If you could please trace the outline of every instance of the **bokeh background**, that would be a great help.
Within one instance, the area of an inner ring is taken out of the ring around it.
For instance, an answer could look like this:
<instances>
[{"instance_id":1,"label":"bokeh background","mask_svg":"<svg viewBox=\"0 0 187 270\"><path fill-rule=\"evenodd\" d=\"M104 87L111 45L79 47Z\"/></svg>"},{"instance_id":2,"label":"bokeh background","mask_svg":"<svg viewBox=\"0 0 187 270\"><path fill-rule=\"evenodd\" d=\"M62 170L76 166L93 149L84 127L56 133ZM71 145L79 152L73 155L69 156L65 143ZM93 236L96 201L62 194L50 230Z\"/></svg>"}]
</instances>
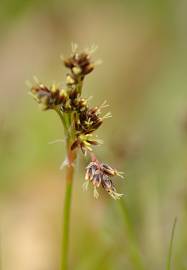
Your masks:
<instances>
[{"instance_id":1,"label":"bokeh background","mask_svg":"<svg viewBox=\"0 0 187 270\"><path fill-rule=\"evenodd\" d=\"M2 0L0 4L0 185L0 268L4 270L59 270L61 230L64 190L64 172L58 169L65 156L64 145L60 143L49 145L50 141L63 138L63 130L57 116L52 112L41 112L34 101L28 96L25 81L31 80L34 74L43 82L64 81L66 72L59 58L61 54L68 55L71 49L70 45L72 41L78 43L81 49L96 43L100 48L94 55L95 59L102 59L103 63L86 79L84 87L84 97L94 96L91 102L94 106L106 99L110 105L113 118L105 121L98 134L105 142L104 146L96 148L99 158L124 171L127 179L115 181L119 191L126 194L120 203L114 201L106 194L101 192L99 200L94 200L91 190L83 194L82 187L86 163L80 155L78 162L73 195L70 256L70 269L81 270L122 270L165 269L173 220L178 217L173 250L172 269L183 270L187 269L187 88L187 29L187 2L183 0L164 0L98 1L90 0L84 1Z\"/></svg>"}]
</instances>

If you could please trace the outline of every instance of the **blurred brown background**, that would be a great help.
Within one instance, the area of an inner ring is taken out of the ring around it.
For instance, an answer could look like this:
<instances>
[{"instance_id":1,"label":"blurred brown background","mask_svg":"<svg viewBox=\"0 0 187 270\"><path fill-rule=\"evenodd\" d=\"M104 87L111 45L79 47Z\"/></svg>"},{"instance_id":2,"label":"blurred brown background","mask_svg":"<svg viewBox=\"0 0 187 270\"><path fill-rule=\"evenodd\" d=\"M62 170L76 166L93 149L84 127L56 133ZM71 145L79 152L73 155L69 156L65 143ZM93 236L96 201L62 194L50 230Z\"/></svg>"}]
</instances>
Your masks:
<instances>
[{"instance_id":1,"label":"blurred brown background","mask_svg":"<svg viewBox=\"0 0 187 270\"><path fill-rule=\"evenodd\" d=\"M84 97L94 96L91 102L94 106L106 99L110 105L113 117L105 122L97 134L105 141L104 146L96 149L98 156L126 173L126 181L116 180L117 189L124 194L125 214L119 211L118 204L102 192L99 200L94 200L91 191L83 194L81 186L84 180L84 168L86 164L81 155L78 163L73 197L71 236L71 269L85 270L96 269L109 270L138 269L132 245L132 239L136 238L136 243L141 255L142 269L156 270L165 268L171 229L174 217L178 217L173 253L173 269L182 270L187 269L187 94L186 86L187 82L187 37L187 1L164 0L100 1L95 0L81 1L3 0L0 5L0 187L0 237L1 245L0 252L1 270L42 270L59 269L62 213L64 190L64 172L58 169L64 157L64 144L47 144L49 142L63 137L63 130L59 120L53 112L42 113L27 94L26 79L31 81L34 74L43 82L64 81L66 71L59 58L60 54L69 55L71 42L77 42L82 49L96 43L100 47L93 57L104 61L87 79L84 86Z\"/></svg>"}]
</instances>

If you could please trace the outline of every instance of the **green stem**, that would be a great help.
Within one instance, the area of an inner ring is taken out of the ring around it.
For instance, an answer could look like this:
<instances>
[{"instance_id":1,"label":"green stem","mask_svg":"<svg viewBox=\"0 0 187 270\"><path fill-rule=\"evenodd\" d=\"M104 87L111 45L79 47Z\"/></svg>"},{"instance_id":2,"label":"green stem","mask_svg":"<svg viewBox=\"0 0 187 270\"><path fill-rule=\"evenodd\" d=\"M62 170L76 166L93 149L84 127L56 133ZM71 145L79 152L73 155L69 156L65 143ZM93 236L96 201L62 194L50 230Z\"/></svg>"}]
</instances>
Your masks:
<instances>
[{"instance_id":1,"label":"green stem","mask_svg":"<svg viewBox=\"0 0 187 270\"><path fill-rule=\"evenodd\" d=\"M67 163L66 170L66 188L64 202L63 223L62 249L61 266L61 270L67 270L68 268L68 262L69 246L70 216L71 207L72 195L73 180L74 172L74 162L76 159L76 152L71 150L71 145L73 138L73 134L71 134L71 130L70 129L71 125L71 121L69 121L70 117L71 116L67 114L63 114L58 110L56 110L63 124L66 138Z\"/></svg>"},{"instance_id":2,"label":"green stem","mask_svg":"<svg viewBox=\"0 0 187 270\"><path fill-rule=\"evenodd\" d=\"M66 173L66 189L64 203L63 225L63 230L62 249L62 253L61 270L67 270L68 268L68 260L69 242L69 237L70 221L70 217L71 203L72 195L73 179L74 169L72 165L71 166L67 166Z\"/></svg>"}]
</instances>

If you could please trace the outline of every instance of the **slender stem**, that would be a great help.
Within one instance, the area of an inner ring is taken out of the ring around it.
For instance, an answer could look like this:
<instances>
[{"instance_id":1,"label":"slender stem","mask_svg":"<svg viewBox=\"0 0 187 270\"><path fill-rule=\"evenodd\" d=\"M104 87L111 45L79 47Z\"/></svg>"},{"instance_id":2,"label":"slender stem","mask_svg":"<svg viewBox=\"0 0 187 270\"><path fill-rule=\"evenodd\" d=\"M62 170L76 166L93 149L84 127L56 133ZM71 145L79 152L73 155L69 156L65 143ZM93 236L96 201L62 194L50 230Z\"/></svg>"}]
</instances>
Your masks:
<instances>
[{"instance_id":1,"label":"slender stem","mask_svg":"<svg viewBox=\"0 0 187 270\"><path fill-rule=\"evenodd\" d=\"M64 131L66 139L67 162L66 171L66 188L64 202L63 223L62 249L61 266L61 270L68 270L68 262L69 246L69 242L70 220L70 215L71 209L72 193L73 184L74 168L74 162L76 159L76 150L72 151L71 149L71 145L74 138L74 133L72 128L71 127L72 123L71 122L71 114L69 113L62 113L58 108L56 111L60 118L64 127Z\"/></svg>"},{"instance_id":2,"label":"slender stem","mask_svg":"<svg viewBox=\"0 0 187 270\"><path fill-rule=\"evenodd\" d=\"M63 225L63 230L62 249L62 256L61 269L63 270L67 270L68 268L68 260L69 242L69 237L70 221L70 217L71 203L72 195L73 179L74 169L72 165L70 166L68 166L66 172L66 189L64 202L64 206Z\"/></svg>"},{"instance_id":3,"label":"slender stem","mask_svg":"<svg viewBox=\"0 0 187 270\"><path fill-rule=\"evenodd\" d=\"M67 270L68 268L68 263L69 245L69 241L70 221L70 213L71 209L72 193L73 184L74 168L74 162L76 159L76 152L71 150L71 146L72 134L68 130L71 123L65 127L66 129L66 139L67 159L68 163L66 169L66 187L64 203L63 224L63 229L62 250L61 270Z\"/></svg>"},{"instance_id":4,"label":"slender stem","mask_svg":"<svg viewBox=\"0 0 187 270\"><path fill-rule=\"evenodd\" d=\"M169 247L169 251L167 261L166 270L170 270L171 268L171 264L172 252L174 237L175 230L177 221L177 218L175 218L173 224L171 234L170 242Z\"/></svg>"}]
</instances>

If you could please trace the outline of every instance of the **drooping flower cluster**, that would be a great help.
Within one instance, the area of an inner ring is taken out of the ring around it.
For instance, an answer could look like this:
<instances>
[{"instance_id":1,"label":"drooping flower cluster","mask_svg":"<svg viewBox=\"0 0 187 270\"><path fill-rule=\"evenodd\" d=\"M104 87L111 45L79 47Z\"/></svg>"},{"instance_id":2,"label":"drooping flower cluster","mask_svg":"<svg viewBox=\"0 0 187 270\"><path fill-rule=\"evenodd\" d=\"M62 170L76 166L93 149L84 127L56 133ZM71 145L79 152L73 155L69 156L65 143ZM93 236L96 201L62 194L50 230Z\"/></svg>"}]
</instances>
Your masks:
<instances>
[{"instance_id":1,"label":"drooping flower cluster","mask_svg":"<svg viewBox=\"0 0 187 270\"><path fill-rule=\"evenodd\" d=\"M92 146L102 143L92 133L102 125L104 119L110 117L110 113L102 114L102 109L108 106L105 101L101 106L89 107L88 103L88 99L86 99L81 96L84 77L91 72L95 68L95 63L92 61L88 52L78 53L75 47L72 54L69 58L63 60L64 64L69 70L66 76L66 85L65 89L54 84L50 87L45 86L44 84L38 83L31 88L31 94L40 105L43 110L49 110L51 109L57 111L60 115L64 125L71 138L71 151L75 151L76 149L80 148L85 155L88 153L93 157L92 151ZM121 194L118 194L110 178L112 176L119 175L119 173L106 164L100 163L96 160L89 164L86 170L86 184L90 180L94 187L94 195L98 198L96 188L101 186L115 199L120 198Z\"/></svg>"},{"instance_id":2,"label":"drooping flower cluster","mask_svg":"<svg viewBox=\"0 0 187 270\"><path fill-rule=\"evenodd\" d=\"M85 180L88 182L85 182L84 187L85 191L87 189L89 182L87 181L89 181L93 184L94 188L94 197L97 198L99 194L98 195L97 188L99 188L101 184L102 186L109 194L109 195L115 199L119 199L123 194L121 194L117 193L113 183L111 179L110 178L117 175L123 178L122 173L117 171L117 170L112 168L112 167L107 164L100 162L95 158L94 158L87 167L86 169Z\"/></svg>"}]
</instances>

